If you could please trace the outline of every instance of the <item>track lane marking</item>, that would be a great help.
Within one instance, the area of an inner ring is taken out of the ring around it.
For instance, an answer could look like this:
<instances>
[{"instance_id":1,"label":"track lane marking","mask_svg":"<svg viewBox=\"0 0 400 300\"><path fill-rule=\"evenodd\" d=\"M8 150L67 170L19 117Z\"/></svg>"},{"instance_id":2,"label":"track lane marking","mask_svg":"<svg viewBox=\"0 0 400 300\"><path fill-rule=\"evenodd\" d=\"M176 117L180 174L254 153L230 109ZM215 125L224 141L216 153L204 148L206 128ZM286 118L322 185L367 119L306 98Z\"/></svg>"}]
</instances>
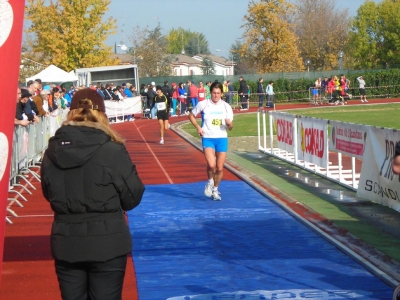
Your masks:
<instances>
[{"instance_id":1,"label":"track lane marking","mask_svg":"<svg viewBox=\"0 0 400 300\"><path fill-rule=\"evenodd\" d=\"M166 177L170 184L173 184L173 182L172 180L160 162L150 146L147 142L143 135L142 134L140 130L140 128L143 126L138 127L135 122L134 124L137 130L143 141L144 141L150 152L153 156L160 168Z\"/></svg>"}]
</instances>

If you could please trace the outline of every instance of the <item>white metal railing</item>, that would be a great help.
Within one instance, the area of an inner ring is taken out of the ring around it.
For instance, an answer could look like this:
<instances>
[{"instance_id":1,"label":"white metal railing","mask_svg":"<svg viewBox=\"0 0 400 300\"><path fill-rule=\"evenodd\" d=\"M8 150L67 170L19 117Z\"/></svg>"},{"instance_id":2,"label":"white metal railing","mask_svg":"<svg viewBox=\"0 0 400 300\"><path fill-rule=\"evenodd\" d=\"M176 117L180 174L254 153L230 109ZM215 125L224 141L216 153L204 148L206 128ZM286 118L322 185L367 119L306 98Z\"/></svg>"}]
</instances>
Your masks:
<instances>
[{"instance_id":1,"label":"white metal railing","mask_svg":"<svg viewBox=\"0 0 400 300\"><path fill-rule=\"evenodd\" d=\"M12 154L10 168L9 193L17 196L8 198L7 211L11 216L18 217L11 207L15 204L23 208L23 204L19 201L29 201L22 193L32 194L31 189L36 190L35 186L27 179L27 175L40 182L40 177L39 172L41 159L47 147L49 139L61 125L66 118L69 109L61 110L51 116L41 117L39 123L33 123L25 127L17 124L14 128ZM6 222L12 224L9 214L6 218Z\"/></svg>"},{"instance_id":2,"label":"white metal railing","mask_svg":"<svg viewBox=\"0 0 400 300\"><path fill-rule=\"evenodd\" d=\"M293 136L293 152L287 151L278 147L277 144L276 137L274 134L274 125L271 111L259 111L257 114L258 140L258 145L259 151L287 162L302 168L308 171L323 177L347 187L357 192L360 176L361 165L362 161L357 162L355 157L345 155L341 152L335 153L327 151L326 160L325 164L326 168L320 166L316 164L308 162L304 160L300 160L297 152L299 140L296 133ZM297 132L297 118L302 116L297 116L293 124L293 132ZM325 148L329 150L328 140L327 138ZM348 166L351 162L351 169L345 169L344 166ZM267 112L269 115L269 120L267 124ZM269 126L269 130L267 130L267 126ZM329 136L327 132L325 136ZM334 159L334 163L330 160ZM345 159L346 164L343 163Z\"/></svg>"}]
</instances>

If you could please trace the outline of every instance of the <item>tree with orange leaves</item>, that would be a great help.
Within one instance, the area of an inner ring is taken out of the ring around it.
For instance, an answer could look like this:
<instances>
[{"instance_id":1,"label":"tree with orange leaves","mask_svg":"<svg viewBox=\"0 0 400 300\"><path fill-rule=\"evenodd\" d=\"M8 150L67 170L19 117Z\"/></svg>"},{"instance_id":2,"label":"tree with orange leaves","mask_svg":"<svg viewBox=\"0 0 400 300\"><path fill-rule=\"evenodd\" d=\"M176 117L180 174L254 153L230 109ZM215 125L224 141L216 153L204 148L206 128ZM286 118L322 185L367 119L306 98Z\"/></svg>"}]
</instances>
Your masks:
<instances>
[{"instance_id":1,"label":"tree with orange leaves","mask_svg":"<svg viewBox=\"0 0 400 300\"><path fill-rule=\"evenodd\" d=\"M262 0L258 2L252 1L248 7L248 13L244 18L246 22L244 26L245 27L244 42L239 52L240 56L246 58L258 73L304 71L304 66L297 45L297 39L294 32L294 24L289 21L291 15L295 13L294 6L284 0Z\"/></svg>"},{"instance_id":2,"label":"tree with orange leaves","mask_svg":"<svg viewBox=\"0 0 400 300\"><path fill-rule=\"evenodd\" d=\"M106 21L103 21L103 17L109 6L111 0L60 0L56 1L50 0L50 2L42 0L27 0L27 6L25 12L25 16L27 20L31 21L31 26L25 31L28 35L27 42L30 52L40 56L40 62L47 65L53 64L67 71L73 70L77 68L113 65L118 64L118 61L111 58L113 47L106 46L105 42L110 34L115 33L116 26L114 19L110 18Z\"/></svg>"}]
</instances>

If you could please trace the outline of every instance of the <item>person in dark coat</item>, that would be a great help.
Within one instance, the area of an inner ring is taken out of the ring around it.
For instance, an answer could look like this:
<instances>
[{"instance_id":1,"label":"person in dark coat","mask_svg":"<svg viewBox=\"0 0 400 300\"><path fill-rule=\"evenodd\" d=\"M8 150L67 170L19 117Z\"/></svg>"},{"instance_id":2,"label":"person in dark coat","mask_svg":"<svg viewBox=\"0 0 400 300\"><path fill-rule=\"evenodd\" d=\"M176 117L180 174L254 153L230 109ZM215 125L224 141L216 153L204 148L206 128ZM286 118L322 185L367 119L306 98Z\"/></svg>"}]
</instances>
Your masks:
<instances>
[{"instance_id":1,"label":"person in dark coat","mask_svg":"<svg viewBox=\"0 0 400 300\"><path fill-rule=\"evenodd\" d=\"M259 78L257 89L257 93L259 97L259 108L262 108L264 100L264 93L265 95L263 84L263 78Z\"/></svg>"},{"instance_id":2,"label":"person in dark coat","mask_svg":"<svg viewBox=\"0 0 400 300\"><path fill-rule=\"evenodd\" d=\"M41 174L43 195L49 201L54 214L54 219L51 232L51 250L63 300L73 299L120 300L122 296L122 289L128 255L132 250L132 242L124 212L135 208L140 202L145 189L121 139L110 127L105 111L104 101L96 90L84 89L77 92L73 97L67 119L50 140L42 161Z\"/></svg>"},{"instance_id":3,"label":"person in dark coat","mask_svg":"<svg viewBox=\"0 0 400 300\"><path fill-rule=\"evenodd\" d=\"M244 110L248 110L248 86L246 82L242 76L241 77L240 75L239 80L240 83L238 92L239 98L239 100L241 104L241 109Z\"/></svg>"}]
</instances>

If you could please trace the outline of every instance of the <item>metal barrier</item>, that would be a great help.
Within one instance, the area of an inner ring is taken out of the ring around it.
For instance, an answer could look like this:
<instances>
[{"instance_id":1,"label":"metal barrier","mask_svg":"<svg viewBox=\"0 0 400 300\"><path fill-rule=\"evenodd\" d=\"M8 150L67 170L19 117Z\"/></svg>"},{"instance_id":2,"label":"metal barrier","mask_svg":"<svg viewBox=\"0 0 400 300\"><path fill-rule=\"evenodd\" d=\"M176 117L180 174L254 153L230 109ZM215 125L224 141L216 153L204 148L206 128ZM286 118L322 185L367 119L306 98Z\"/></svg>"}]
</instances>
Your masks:
<instances>
[{"instance_id":1,"label":"metal barrier","mask_svg":"<svg viewBox=\"0 0 400 300\"><path fill-rule=\"evenodd\" d=\"M319 165L298 159L297 146L299 142L296 133L291 137L294 151L287 151L278 147L277 139L273 132L277 130L274 126L272 115L273 112L259 111L257 115L258 141L258 145L259 151L267 154L302 168L323 177L347 187L357 192L360 176L360 172L362 161L358 160L354 157L344 155L339 152L335 158L335 163L330 162L330 157L328 152L325 163L326 167L320 167ZM292 126L293 132L298 132L297 119L302 117L300 116L295 116ZM344 169L343 160L351 161L351 169ZM267 124L266 113L269 113L269 124ZM269 126L269 133L267 136L267 126Z\"/></svg>"},{"instance_id":2,"label":"metal barrier","mask_svg":"<svg viewBox=\"0 0 400 300\"><path fill-rule=\"evenodd\" d=\"M40 176L39 172L41 159L47 147L49 138L55 133L67 116L69 109L58 111L49 116L39 118L41 123L33 123L25 127L16 124L14 129L12 155L10 167L9 194L16 194L16 197L8 197L7 211L12 216L19 217L11 208L15 204L23 208L23 204L18 200L29 201L22 193L32 194L31 190L36 189L32 183L27 179L27 174L40 183ZM6 216L6 222L13 223L9 216Z\"/></svg>"}]
</instances>

